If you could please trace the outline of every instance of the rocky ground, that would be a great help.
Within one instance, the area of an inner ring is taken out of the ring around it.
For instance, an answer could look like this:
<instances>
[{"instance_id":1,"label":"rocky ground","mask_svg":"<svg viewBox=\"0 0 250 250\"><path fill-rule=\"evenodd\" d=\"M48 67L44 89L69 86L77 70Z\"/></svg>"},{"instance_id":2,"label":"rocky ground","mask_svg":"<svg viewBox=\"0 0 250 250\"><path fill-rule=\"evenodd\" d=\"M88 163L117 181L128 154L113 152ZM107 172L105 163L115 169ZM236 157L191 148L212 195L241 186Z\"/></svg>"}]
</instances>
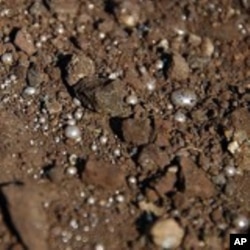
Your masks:
<instances>
[{"instance_id":1,"label":"rocky ground","mask_svg":"<svg viewBox=\"0 0 250 250\"><path fill-rule=\"evenodd\" d=\"M249 233L250 213L250 114L249 110L250 94L250 2L246 0L182 0L143 0L94 0L90 1L80 0L0 0L0 197L1 201L0 226L0 250L96 250L217 249L229 249L229 233Z\"/></svg>"}]
</instances>

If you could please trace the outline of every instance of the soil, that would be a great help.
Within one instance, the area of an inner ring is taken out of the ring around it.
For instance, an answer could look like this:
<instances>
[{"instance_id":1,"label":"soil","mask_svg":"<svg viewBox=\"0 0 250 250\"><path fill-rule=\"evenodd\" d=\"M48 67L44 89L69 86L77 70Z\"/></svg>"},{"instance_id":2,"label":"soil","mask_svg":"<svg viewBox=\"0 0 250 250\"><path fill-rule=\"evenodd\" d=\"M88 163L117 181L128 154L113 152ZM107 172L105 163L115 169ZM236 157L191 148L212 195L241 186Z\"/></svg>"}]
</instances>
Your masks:
<instances>
[{"instance_id":1,"label":"soil","mask_svg":"<svg viewBox=\"0 0 250 250\"><path fill-rule=\"evenodd\" d=\"M0 171L0 196L1 202L0 225L0 249L7 250L98 250L183 249L229 249L229 233L250 233L250 131L249 127L250 119L249 107L250 101L250 2L246 0L200 1L154 0L94 0L90 1L78 0L1 0L0 5Z\"/></svg>"}]
</instances>

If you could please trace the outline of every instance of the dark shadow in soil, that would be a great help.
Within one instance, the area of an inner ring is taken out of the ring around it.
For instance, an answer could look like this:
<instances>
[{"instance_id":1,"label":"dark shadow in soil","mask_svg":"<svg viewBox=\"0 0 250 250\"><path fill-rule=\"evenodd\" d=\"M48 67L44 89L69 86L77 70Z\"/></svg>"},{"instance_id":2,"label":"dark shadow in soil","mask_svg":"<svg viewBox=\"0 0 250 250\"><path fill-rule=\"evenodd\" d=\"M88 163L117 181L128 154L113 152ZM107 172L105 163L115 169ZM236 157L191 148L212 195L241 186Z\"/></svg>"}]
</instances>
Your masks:
<instances>
[{"instance_id":1,"label":"dark shadow in soil","mask_svg":"<svg viewBox=\"0 0 250 250\"><path fill-rule=\"evenodd\" d=\"M111 0L108 0L104 1L104 11L109 14L114 15L115 15L115 9L118 5L115 1Z\"/></svg>"},{"instance_id":2,"label":"dark shadow in soil","mask_svg":"<svg viewBox=\"0 0 250 250\"><path fill-rule=\"evenodd\" d=\"M172 61L172 57L171 55L164 52L163 54L162 52L161 59L163 63L162 73L163 72L165 73L163 73L165 78L167 78L167 74L168 70L171 65Z\"/></svg>"},{"instance_id":3,"label":"dark shadow in soil","mask_svg":"<svg viewBox=\"0 0 250 250\"><path fill-rule=\"evenodd\" d=\"M112 117L111 119L110 117L109 123L112 130L118 137L120 140L124 141L124 139L122 131L122 123L123 119L119 117Z\"/></svg>"},{"instance_id":4,"label":"dark shadow in soil","mask_svg":"<svg viewBox=\"0 0 250 250\"><path fill-rule=\"evenodd\" d=\"M11 41L14 41L15 38L17 33L19 30L19 28L18 27L14 27L11 31L9 35Z\"/></svg>"},{"instance_id":5,"label":"dark shadow in soil","mask_svg":"<svg viewBox=\"0 0 250 250\"><path fill-rule=\"evenodd\" d=\"M71 36L69 39L69 40L77 49L81 49L81 47L78 42L76 38L77 37Z\"/></svg>"},{"instance_id":6,"label":"dark shadow in soil","mask_svg":"<svg viewBox=\"0 0 250 250\"><path fill-rule=\"evenodd\" d=\"M55 161L53 161L53 162L47 165L42 168L42 176L40 177L45 178L46 178L50 180L51 180L50 174L52 170L55 166Z\"/></svg>"},{"instance_id":7,"label":"dark shadow in soil","mask_svg":"<svg viewBox=\"0 0 250 250\"><path fill-rule=\"evenodd\" d=\"M66 68L72 57L72 55L70 54L65 55L63 54L59 54L58 57L58 61L56 66L59 67L59 68L61 72L61 78L63 82L63 83L66 88L68 92L71 96L74 96L74 92L73 90L68 84L66 80L67 75L67 71Z\"/></svg>"},{"instance_id":8,"label":"dark shadow in soil","mask_svg":"<svg viewBox=\"0 0 250 250\"><path fill-rule=\"evenodd\" d=\"M1 183L0 186L0 201L1 213L2 211L4 221L11 234L15 236L19 244L21 244L24 249L24 250L28 250L27 246L26 246L22 240L20 235L13 222L8 209L8 202L6 198L1 189L3 187L9 185L23 185L23 183L19 182L11 182L7 183Z\"/></svg>"},{"instance_id":9,"label":"dark shadow in soil","mask_svg":"<svg viewBox=\"0 0 250 250\"><path fill-rule=\"evenodd\" d=\"M136 227L140 235L144 235L148 234L149 230L152 225L156 220L157 218L153 213L143 212L137 220L135 221Z\"/></svg>"},{"instance_id":10,"label":"dark shadow in soil","mask_svg":"<svg viewBox=\"0 0 250 250\"><path fill-rule=\"evenodd\" d=\"M82 158L78 158L76 164L77 172L80 177L84 171L85 168L86 160Z\"/></svg>"}]
</instances>

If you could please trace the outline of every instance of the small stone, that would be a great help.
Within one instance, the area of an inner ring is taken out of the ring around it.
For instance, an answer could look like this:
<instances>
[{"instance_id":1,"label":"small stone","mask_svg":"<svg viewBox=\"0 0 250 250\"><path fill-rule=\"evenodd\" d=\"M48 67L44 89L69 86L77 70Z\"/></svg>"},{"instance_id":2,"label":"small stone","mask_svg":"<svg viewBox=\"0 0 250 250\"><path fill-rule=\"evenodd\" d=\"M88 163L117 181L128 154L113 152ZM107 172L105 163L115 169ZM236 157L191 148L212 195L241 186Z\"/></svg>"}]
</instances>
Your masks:
<instances>
[{"instance_id":1,"label":"small stone","mask_svg":"<svg viewBox=\"0 0 250 250\"><path fill-rule=\"evenodd\" d=\"M201 51L203 56L207 57L211 57L214 51L214 46L210 38L207 37L203 39L201 46Z\"/></svg>"},{"instance_id":2,"label":"small stone","mask_svg":"<svg viewBox=\"0 0 250 250\"><path fill-rule=\"evenodd\" d=\"M14 43L16 46L30 56L36 52L36 49L34 45L33 40L31 36L26 30L22 29L18 31L15 38Z\"/></svg>"},{"instance_id":3,"label":"small stone","mask_svg":"<svg viewBox=\"0 0 250 250\"><path fill-rule=\"evenodd\" d=\"M131 109L124 101L126 94L125 88L122 83L118 80L113 81L111 82L107 82L102 79L96 78L87 78L83 79L77 83L74 87L74 91L77 98L81 102L83 106L93 111L101 113L110 115L111 117L115 117L119 116L122 117L127 116L131 113Z\"/></svg>"},{"instance_id":4,"label":"small stone","mask_svg":"<svg viewBox=\"0 0 250 250\"><path fill-rule=\"evenodd\" d=\"M196 34L190 33L188 36L188 41L191 45L195 47L200 45L202 41L201 37Z\"/></svg>"},{"instance_id":5,"label":"small stone","mask_svg":"<svg viewBox=\"0 0 250 250\"><path fill-rule=\"evenodd\" d=\"M62 106L58 101L54 100L50 99L52 100L47 100L45 103L47 110L51 116L52 115L57 114L61 112L62 110Z\"/></svg>"},{"instance_id":6,"label":"small stone","mask_svg":"<svg viewBox=\"0 0 250 250\"><path fill-rule=\"evenodd\" d=\"M78 127L75 125L68 125L65 129L65 134L66 138L73 139L77 140L78 139L81 137L81 132L79 128L80 127Z\"/></svg>"},{"instance_id":7,"label":"small stone","mask_svg":"<svg viewBox=\"0 0 250 250\"><path fill-rule=\"evenodd\" d=\"M168 146L170 142L171 134L171 132L173 124L168 120L164 120L160 118L155 118L155 131L156 135L155 142L156 145L161 147Z\"/></svg>"},{"instance_id":8,"label":"small stone","mask_svg":"<svg viewBox=\"0 0 250 250\"><path fill-rule=\"evenodd\" d=\"M28 68L27 73L27 81L29 85L35 87L35 86L39 86L44 80L44 76L41 70L37 64L30 64L32 65Z\"/></svg>"},{"instance_id":9,"label":"small stone","mask_svg":"<svg viewBox=\"0 0 250 250\"><path fill-rule=\"evenodd\" d=\"M23 96L31 96L35 94L36 93L36 89L33 87L30 86L26 87L23 91Z\"/></svg>"},{"instance_id":10,"label":"small stone","mask_svg":"<svg viewBox=\"0 0 250 250\"><path fill-rule=\"evenodd\" d=\"M164 208L162 207L157 206L153 203L152 202L140 201L138 204L140 209L143 211L145 211L149 213L152 213L157 216L162 216L164 213Z\"/></svg>"},{"instance_id":11,"label":"small stone","mask_svg":"<svg viewBox=\"0 0 250 250\"><path fill-rule=\"evenodd\" d=\"M198 167L192 160L186 157L182 156L180 159L180 165L184 176L185 182L185 191L187 195L192 197L196 196L205 199L209 198L215 195L215 188L213 184L208 178L203 170L199 168Z\"/></svg>"},{"instance_id":12,"label":"small stone","mask_svg":"<svg viewBox=\"0 0 250 250\"><path fill-rule=\"evenodd\" d=\"M138 159L138 163L146 170L151 170L155 169L162 168L168 164L170 160L168 155L166 152L166 151L160 149L157 145L153 144L148 144L150 145L145 146L140 153Z\"/></svg>"},{"instance_id":13,"label":"small stone","mask_svg":"<svg viewBox=\"0 0 250 250\"><path fill-rule=\"evenodd\" d=\"M151 229L150 234L155 245L164 249L173 249L179 247L183 239L184 235L184 229L173 219L162 219L160 220L159 220L153 225Z\"/></svg>"},{"instance_id":14,"label":"small stone","mask_svg":"<svg viewBox=\"0 0 250 250\"><path fill-rule=\"evenodd\" d=\"M71 1L65 0L49 0L51 1L47 1L51 12L54 12L62 17L67 15L72 16L72 17L76 15L79 9L79 1L77 0L69 0Z\"/></svg>"},{"instance_id":15,"label":"small stone","mask_svg":"<svg viewBox=\"0 0 250 250\"><path fill-rule=\"evenodd\" d=\"M29 185L21 186L9 185L3 188L3 192L7 201L7 206L8 212L11 217L12 222L23 242L27 247L29 249L44 250L48 250L49 248L48 244L47 244L49 225L45 211L42 206L42 204L45 200L44 191L39 187L32 184L27 184Z\"/></svg>"},{"instance_id":16,"label":"small stone","mask_svg":"<svg viewBox=\"0 0 250 250\"><path fill-rule=\"evenodd\" d=\"M67 67L67 81L70 86L71 86L77 83L82 78L94 75L95 71L95 65L92 59L89 57L83 54L77 55L74 54L72 57L70 62Z\"/></svg>"},{"instance_id":17,"label":"small stone","mask_svg":"<svg viewBox=\"0 0 250 250\"><path fill-rule=\"evenodd\" d=\"M124 175L120 168L120 166L114 165L110 164L112 163L105 162L102 160L97 160L90 158L86 163L84 170L82 174L82 181L90 185L93 185L100 188L104 189L108 191L114 191L121 187L125 182Z\"/></svg>"},{"instance_id":18,"label":"small stone","mask_svg":"<svg viewBox=\"0 0 250 250\"><path fill-rule=\"evenodd\" d=\"M11 53L4 53L1 57L2 62L6 65L11 65L13 62L13 54Z\"/></svg>"},{"instance_id":19,"label":"small stone","mask_svg":"<svg viewBox=\"0 0 250 250\"><path fill-rule=\"evenodd\" d=\"M117 17L120 23L130 28L134 27L138 24L140 17L140 6L130 1L125 1L121 3L120 10L117 14Z\"/></svg>"},{"instance_id":20,"label":"small stone","mask_svg":"<svg viewBox=\"0 0 250 250\"><path fill-rule=\"evenodd\" d=\"M122 129L124 140L129 143L131 143L137 146L145 144L147 144L149 141L151 133L152 128L151 130L150 120L148 119L138 119L131 118L124 120L122 124Z\"/></svg>"},{"instance_id":21,"label":"small stone","mask_svg":"<svg viewBox=\"0 0 250 250\"><path fill-rule=\"evenodd\" d=\"M191 108L195 106L197 102L197 95L190 89L181 89L174 91L171 95L171 100L173 104L180 107L184 107Z\"/></svg>"},{"instance_id":22,"label":"small stone","mask_svg":"<svg viewBox=\"0 0 250 250\"><path fill-rule=\"evenodd\" d=\"M249 214L250 210L250 198L249 194L250 184L249 180L250 178L250 171L245 171L243 175L235 175L234 180L233 182L228 182L227 185L227 195L231 196L232 201L236 204L245 209Z\"/></svg>"},{"instance_id":23,"label":"small stone","mask_svg":"<svg viewBox=\"0 0 250 250\"><path fill-rule=\"evenodd\" d=\"M177 111L174 115L175 122L176 121L180 123L185 123L187 118L185 114L183 112L179 111Z\"/></svg>"},{"instance_id":24,"label":"small stone","mask_svg":"<svg viewBox=\"0 0 250 250\"><path fill-rule=\"evenodd\" d=\"M167 193L174 191L176 182L177 180L176 173L172 172L168 172L157 181L155 185L155 190L157 190L159 195L163 198L164 198Z\"/></svg>"},{"instance_id":25,"label":"small stone","mask_svg":"<svg viewBox=\"0 0 250 250\"><path fill-rule=\"evenodd\" d=\"M172 57L172 62L169 69L168 70L167 74L171 80L182 81L187 79L189 75L189 67L187 62L186 61L180 54L174 53Z\"/></svg>"},{"instance_id":26,"label":"small stone","mask_svg":"<svg viewBox=\"0 0 250 250\"><path fill-rule=\"evenodd\" d=\"M238 152L240 146L239 145L237 141L232 141L234 142L230 142L228 145L228 147L227 147L230 153L235 154L237 152Z\"/></svg>"}]
</instances>

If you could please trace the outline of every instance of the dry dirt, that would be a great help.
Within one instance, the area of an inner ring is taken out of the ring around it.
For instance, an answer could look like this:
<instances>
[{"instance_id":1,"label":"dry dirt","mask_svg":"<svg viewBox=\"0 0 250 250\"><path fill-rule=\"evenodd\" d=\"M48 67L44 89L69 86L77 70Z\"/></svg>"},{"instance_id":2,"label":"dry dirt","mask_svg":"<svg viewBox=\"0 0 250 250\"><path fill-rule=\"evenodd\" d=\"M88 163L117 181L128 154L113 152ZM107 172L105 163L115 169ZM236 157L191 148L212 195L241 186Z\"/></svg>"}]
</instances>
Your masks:
<instances>
[{"instance_id":1,"label":"dry dirt","mask_svg":"<svg viewBox=\"0 0 250 250\"><path fill-rule=\"evenodd\" d=\"M0 199L1 203L0 224L0 250L116 250L199 249L229 249L229 233L250 233L250 110L250 2L246 0L179 0L91 0L0 0Z\"/></svg>"}]
</instances>

